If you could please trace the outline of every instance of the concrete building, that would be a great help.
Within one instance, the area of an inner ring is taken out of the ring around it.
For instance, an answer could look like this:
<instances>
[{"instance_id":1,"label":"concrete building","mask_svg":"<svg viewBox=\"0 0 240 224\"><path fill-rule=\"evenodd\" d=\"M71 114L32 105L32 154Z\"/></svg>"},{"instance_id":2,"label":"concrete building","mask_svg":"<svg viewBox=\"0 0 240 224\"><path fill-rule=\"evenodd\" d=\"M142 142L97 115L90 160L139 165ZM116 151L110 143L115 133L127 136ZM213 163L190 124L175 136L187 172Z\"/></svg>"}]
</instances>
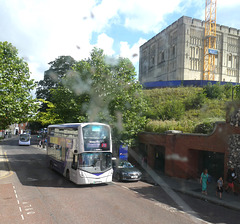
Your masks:
<instances>
[{"instance_id":1,"label":"concrete building","mask_svg":"<svg viewBox=\"0 0 240 224\"><path fill-rule=\"evenodd\" d=\"M197 19L193 19L189 17L184 16L163 30L140 47L139 74L139 80L141 84L149 82L180 80L203 80L204 38L205 22ZM239 82L240 47L240 30L238 29L232 28L217 24L216 30L217 34L216 39L216 46L218 53L215 59L215 65L214 80L216 81L231 82Z\"/></svg>"}]
</instances>

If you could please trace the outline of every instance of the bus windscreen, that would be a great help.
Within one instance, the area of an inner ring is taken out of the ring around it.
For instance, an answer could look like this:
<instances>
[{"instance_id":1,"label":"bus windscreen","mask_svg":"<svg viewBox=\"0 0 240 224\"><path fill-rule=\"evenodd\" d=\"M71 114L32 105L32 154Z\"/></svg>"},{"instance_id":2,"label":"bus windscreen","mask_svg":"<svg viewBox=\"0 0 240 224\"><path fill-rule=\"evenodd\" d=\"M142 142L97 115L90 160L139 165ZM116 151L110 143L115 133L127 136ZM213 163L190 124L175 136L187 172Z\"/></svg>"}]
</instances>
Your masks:
<instances>
[{"instance_id":1,"label":"bus windscreen","mask_svg":"<svg viewBox=\"0 0 240 224\"><path fill-rule=\"evenodd\" d=\"M110 130L107 126L99 125L87 125L82 128L83 132L84 147L84 151L106 151L110 150Z\"/></svg>"}]
</instances>

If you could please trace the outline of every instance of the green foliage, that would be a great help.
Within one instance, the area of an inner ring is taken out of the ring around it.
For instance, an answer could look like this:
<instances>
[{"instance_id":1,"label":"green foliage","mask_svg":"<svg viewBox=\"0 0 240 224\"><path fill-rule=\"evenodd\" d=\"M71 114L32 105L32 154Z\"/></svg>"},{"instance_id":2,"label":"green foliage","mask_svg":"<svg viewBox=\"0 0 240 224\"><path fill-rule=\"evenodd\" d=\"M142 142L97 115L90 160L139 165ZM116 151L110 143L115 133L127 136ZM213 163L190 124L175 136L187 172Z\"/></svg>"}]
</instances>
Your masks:
<instances>
[{"instance_id":1,"label":"green foliage","mask_svg":"<svg viewBox=\"0 0 240 224\"><path fill-rule=\"evenodd\" d=\"M47 109L46 112L39 112L36 117L35 120L36 120L43 125L41 126L47 126L51 124L58 123L63 123L63 122L59 117L59 115L55 113L55 108L54 104L48 101L46 101L42 99L39 100L39 101L47 105Z\"/></svg>"},{"instance_id":2,"label":"green foliage","mask_svg":"<svg viewBox=\"0 0 240 224\"><path fill-rule=\"evenodd\" d=\"M234 92L235 94L234 93L235 98L239 100L240 98L240 85L236 85L235 87L234 85Z\"/></svg>"},{"instance_id":3,"label":"green foliage","mask_svg":"<svg viewBox=\"0 0 240 224\"><path fill-rule=\"evenodd\" d=\"M213 85L210 83L209 83L202 89L204 89L204 93L206 93L206 96L211 99L222 99L224 94L223 95L224 91L224 87L220 85L220 83L215 84Z\"/></svg>"},{"instance_id":4,"label":"green foliage","mask_svg":"<svg viewBox=\"0 0 240 224\"><path fill-rule=\"evenodd\" d=\"M191 133L193 132L195 127L195 123L193 121L189 120L182 120L178 121L174 120L164 120L166 121L158 120L150 120L147 124L145 130L145 131L150 132L163 133L169 130L177 130L189 133Z\"/></svg>"},{"instance_id":5,"label":"green foliage","mask_svg":"<svg viewBox=\"0 0 240 224\"><path fill-rule=\"evenodd\" d=\"M200 124L195 127L194 132L195 133L209 134L213 132L214 127L214 123L210 122L204 122Z\"/></svg>"},{"instance_id":6,"label":"green foliage","mask_svg":"<svg viewBox=\"0 0 240 224\"><path fill-rule=\"evenodd\" d=\"M149 106L146 114L147 118L155 120L162 119L160 120L170 119L174 119L178 120L185 113L185 109L188 110L201 107L205 101L205 96L203 93L201 88L189 87L188 88L182 87L177 88L168 88L160 89L144 90L144 96L147 101Z\"/></svg>"},{"instance_id":7,"label":"green foliage","mask_svg":"<svg viewBox=\"0 0 240 224\"><path fill-rule=\"evenodd\" d=\"M103 54L103 50L94 48L91 54L90 58L74 63L70 70L62 75L58 82L62 85L54 86L47 86L47 92L51 95L49 102L42 101L48 105L46 112L39 114L39 120L46 123L69 122L96 121L108 123L112 126L115 140L130 145L134 143L134 140L139 131L143 130L147 120L145 116L147 105L143 96L142 87L135 79L136 74L134 68L130 60L123 58L114 59L107 57ZM50 119L52 116L53 120Z\"/></svg>"},{"instance_id":8,"label":"green foliage","mask_svg":"<svg viewBox=\"0 0 240 224\"><path fill-rule=\"evenodd\" d=\"M178 130L182 131L186 133L193 133L197 132L204 133L209 133L213 130L211 126L207 124L212 124L218 121L225 121L226 115L226 103L227 101L225 97L221 99L211 99L207 98L203 88L189 87L180 87L175 89L171 88L159 89L148 90L144 90L144 94L149 104L149 108L146 114L151 120L147 123L145 131L162 133L168 130ZM170 109L168 110L171 116L160 117L166 113L164 110L165 107L171 108L171 105L175 104L179 105L183 104L185 107L185 113L180 112L184 110L180 107L179 112L180 116L178 117L175 115L179 113L170 113ZM199 125L199 128L194 128Z\"/></svg>"},{"instance_id":9,"label":"green foliage","mask_svg":"<svg viewBox=\"0 0 240 224\"><path fill-rule=\"evenodd\" d=\"M77 62L70 56L61 56L56 59L56 60L49 63L50 67L47 71L44 72L44 79L39 81L38 86L36 92L36 97L39 99L43 99L47 101L52 101L51 96L52 98L51 91L53 89L55 89L62 86L62 78L66 76L68 73L72 71L72 69L73 65ZM46 111L47 105L43 104L41 108L41 111Z\"/></svg>"},{"instance_id":10,"label":"green foliage","mask_svg":"<svg viewBox=\"0 0 240 224\"><path fill-rule=\"evenodd\" d=\"M6 129L10 124L24 122L28 121L31 117L36 111L38 107L35 101L32 97L31 91L35 88L35 81L30 79L30 75L28 65L23 59L18 57L18 52L16 48L10 43L6 42L0 42L0 129Z\"/></svg>"},{"instance_id":11,"label":"green foliage","mask_svg":"<svg viewBox=\"0 0 240 224\"><path fill-rule=\"evenodd\" d=\"M89 102L89 96L86 94L77 95L72 91L65 87L61 86L60 86L56 89L52 89L51 92L51 100L55 107L54 108L54 112L58 115L60 120L65 123L81 122L86 121L86 111L83 109L83 105L85 102Z\"/></svg>"},{"instance_id":12,"label":"green foliage","mask_svg":"<svg viewBox=\"0 0 240 224\"><path fill-rule=\"evenodd\" d=\"M234 88L232 84L233 83L228 83L223 86L224 88L224 94L227 99L231 98L233 93L233 88Z\"/></svg>"},{"instance_id":13,"label":"green foliage","mask_svg":"<svg viewBox=\"0 0 240 224\"><path fill-rule=\"evenodd\" d=\"M191 95L186 98L184 102L185 106L186 111L187 110L194 109L198 109L202 107L206 99L206 95L202 92L199 92L199 93Z\"/></svg>"},{"instance_id":14,"label":"green foliage","mask_svg":"<svg viewBox=\"0 0 240 224\"><path fill-rule=\"evenodd\" d=\"M185 108L182 102L177 100L171 100L173 101L167 100L169 101L166 101L164 106L162 115L161 116L163 120L169 120L174 119L179 120L184 113L185 112Z\"/></svg>"}]
</instances>

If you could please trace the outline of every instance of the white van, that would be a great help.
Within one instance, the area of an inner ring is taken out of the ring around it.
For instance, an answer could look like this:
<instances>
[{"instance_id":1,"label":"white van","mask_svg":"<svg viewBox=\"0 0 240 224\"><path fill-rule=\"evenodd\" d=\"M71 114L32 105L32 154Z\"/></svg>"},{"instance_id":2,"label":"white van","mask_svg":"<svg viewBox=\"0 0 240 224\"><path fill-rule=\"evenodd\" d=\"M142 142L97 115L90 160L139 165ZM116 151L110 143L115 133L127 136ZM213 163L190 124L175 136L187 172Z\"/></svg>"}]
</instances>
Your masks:
<instances>
[{"instance_id":1,"label":"white van","mask_svg":"<svg viewBox=\"0 0 240 224\"><path fill-rule=\"evenodd\" d=\"M30 138L31 138L30 134L29 134L23 133L25 134L20 134L19 137L19 145L26 145L30 146Z\"/></svg>"}]
</instances>

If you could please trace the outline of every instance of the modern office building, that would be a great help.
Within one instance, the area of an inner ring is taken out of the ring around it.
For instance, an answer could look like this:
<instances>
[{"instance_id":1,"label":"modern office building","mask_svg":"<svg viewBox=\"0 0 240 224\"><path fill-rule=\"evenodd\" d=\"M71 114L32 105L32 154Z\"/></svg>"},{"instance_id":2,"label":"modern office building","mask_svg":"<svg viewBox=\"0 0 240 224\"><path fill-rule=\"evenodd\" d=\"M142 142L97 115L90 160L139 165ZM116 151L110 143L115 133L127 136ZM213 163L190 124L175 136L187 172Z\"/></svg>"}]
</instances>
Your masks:
<instances>
[{"instance_id":1,"label":"modern office building","mask_svg":"<svg viewBox=\"0 0 240 224\"><path fill-rule=\"evenodd\" d=\"M205 22L197 19L193 19L189 17L183 16L165 29L149 40L140 47L139 74L139 80L141 84L152 82L182 80L180 81L191 80L203 80L204 44L204 38ZM239 69L240 59L240 30L238 29L216 24L216 44L217 54L215 57L215 62L214 81L239 83L240 67Z\"/></svg>"}]
</instances>

